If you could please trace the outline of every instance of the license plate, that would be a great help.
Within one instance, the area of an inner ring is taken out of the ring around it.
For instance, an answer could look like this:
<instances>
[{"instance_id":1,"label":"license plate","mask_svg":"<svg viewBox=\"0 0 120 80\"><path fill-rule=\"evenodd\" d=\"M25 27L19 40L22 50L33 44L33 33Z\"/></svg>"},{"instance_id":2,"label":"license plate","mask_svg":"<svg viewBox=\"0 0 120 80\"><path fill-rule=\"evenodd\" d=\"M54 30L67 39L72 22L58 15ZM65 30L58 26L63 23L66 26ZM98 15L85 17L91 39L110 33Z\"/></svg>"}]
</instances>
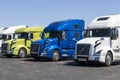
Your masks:
<instances>
[{"instance_id":1,"label":"license plate","mask_svg":"<svg viewBox=\"0 0 120 80\"><path fill-rule=\"evenodd\" d=\"M78 58L78 61L87 61L87 58Z\"/></svg>"}]
</instances>

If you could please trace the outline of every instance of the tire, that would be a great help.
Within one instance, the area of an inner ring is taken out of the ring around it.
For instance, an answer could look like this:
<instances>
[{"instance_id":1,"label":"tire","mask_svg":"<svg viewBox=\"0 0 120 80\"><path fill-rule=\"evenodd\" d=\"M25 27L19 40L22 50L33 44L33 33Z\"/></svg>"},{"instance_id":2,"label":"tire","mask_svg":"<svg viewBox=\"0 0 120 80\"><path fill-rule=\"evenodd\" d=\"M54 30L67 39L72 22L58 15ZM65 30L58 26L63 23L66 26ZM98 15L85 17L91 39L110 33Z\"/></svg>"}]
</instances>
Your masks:
<instances>
[{"instance_id":1,"label":"tire","mask_svg":"<svg viewBox=\"0 0 120 80\"><path fill-rule=\"evenodd\" d=\"M27 57L27 54L25 49L23 48L22 47L19 51L18 56L19 58L23 58Z\"/></svg>"},{"instance_id":2,"label":"tire","mask_svg":"<svg viewBox=\"0 0 120 80\"><path fill-rule=\"evenodd\" d=\"M112 63L112 56L110 52L107 52L105 59L105 66L110 66Z\"/></svg>"},{"instance_id":3,"label":"tire","mask_svg":"<svg viewBox=\"0 0 120 80\"><path fill-rule=\"evenodd\" d=\"M54 50L52 53L52 61L59 61L60 59L60 54L58 50Z\"/></svg>"}]
</instances>

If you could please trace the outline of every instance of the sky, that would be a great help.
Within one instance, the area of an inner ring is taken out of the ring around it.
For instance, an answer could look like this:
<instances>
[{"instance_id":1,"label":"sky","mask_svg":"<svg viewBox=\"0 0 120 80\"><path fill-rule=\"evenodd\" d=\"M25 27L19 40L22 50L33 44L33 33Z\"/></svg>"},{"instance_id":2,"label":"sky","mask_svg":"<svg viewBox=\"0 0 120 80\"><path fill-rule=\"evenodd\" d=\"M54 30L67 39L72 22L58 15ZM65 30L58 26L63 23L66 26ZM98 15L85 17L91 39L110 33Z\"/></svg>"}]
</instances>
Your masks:
<instances>
[{"instance_id":1,"label":"sky","mask_svg":"<svg viewBox=\"0 0 120 80\"><path fill-rule=\"evenodd\" d=\"M85 23L87 27L89 24L95 17L102 16L110 14L119 14L120 12L120 0L0 0L0 27L6 27L18 25L38 26L42 26L46 27L48 25L53 22L58 21L69 19L82 19L86 22Z\"/></svg>"}]
</instances>

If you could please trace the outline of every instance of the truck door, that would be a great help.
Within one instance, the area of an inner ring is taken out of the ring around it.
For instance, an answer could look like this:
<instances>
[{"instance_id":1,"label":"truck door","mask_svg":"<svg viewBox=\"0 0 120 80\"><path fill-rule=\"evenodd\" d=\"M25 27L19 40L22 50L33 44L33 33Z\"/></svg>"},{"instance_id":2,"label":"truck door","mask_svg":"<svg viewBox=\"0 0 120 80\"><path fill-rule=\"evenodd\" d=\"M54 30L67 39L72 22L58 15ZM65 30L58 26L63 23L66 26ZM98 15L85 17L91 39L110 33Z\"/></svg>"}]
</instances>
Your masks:
<instances>
[{"instance_id":1,"label":"truck door","mask_svg":"<svg viewBox=\"0 0 120 80\"><path fill-rule=\"evenodd\" d=\"M111 40L112 42L111 45L112 43L112 48L115 53L115 58L116 60L120 60L120 34L119 30L120 30L119 28L115 28L113 29L112 30Z\"/></svg>"},{"instance_id":2,"label":"truck door","mask_svg":"<svg viewBox=\"0 0 120 80\"><path fill-rule=\"evenodd\" d=\"M62 48L63 54L64 52L63 56L73 56L73 55L75 48L76 41L75 40L77 40L78 36L79 36L79 32L71 31L65 31L67 32L62 32L62 39L60 39L60 45L59 43L61 50ZM74 38L76 39L74 40L73 41Z\"/></svg>"},{"instance_id":3,"label":"truck door","mask_svg":"<svg viewBox=\"0 0 120 80\"><path fill-rule=\"evenodd\" d=\"M28 38L26 40L26 45L29 49L30 48L32 39L33 39L33 34L32 33L28 33Z\"/></svg>"},{"instance_id":4,"label":"truck door","mask_svg":"<svg viewBox=\"0 0 120 80\"><path fill-rule=\"evenodd\" d=\"M62 56L65 57L71 57L70 46L69 47L70 42L69 37L69 31L62 31L61 38L59 44L59 45L62 50Z\"/></svg>"},{"instance_id":5,"label":"truck door","mask_svg":"<svg viewBox=\"0 0 120 80\"><path fill-rule=\"evenodd\" d=\"M68 40L68 32L66 31L62 31L60 35L61 36L60 40L59 45L62 50L67 50L68 48L69 41Z\"/></svg>"}]
</instances>

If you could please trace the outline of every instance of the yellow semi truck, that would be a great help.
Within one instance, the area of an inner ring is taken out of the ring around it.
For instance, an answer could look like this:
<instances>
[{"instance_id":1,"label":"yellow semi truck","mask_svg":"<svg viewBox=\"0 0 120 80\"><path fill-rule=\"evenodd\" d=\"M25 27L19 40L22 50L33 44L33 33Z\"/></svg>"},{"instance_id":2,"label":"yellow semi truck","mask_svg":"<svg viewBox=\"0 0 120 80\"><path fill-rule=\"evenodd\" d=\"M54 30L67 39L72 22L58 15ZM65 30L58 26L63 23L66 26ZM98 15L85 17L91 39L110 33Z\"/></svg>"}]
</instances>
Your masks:
<instances>
[{"instance_id":1,"label":"yellow semi truck","mask_svg":"<svg viewBox=\"0 0 120 80\"><path fill-rule=\"evenodd\" d=\"M10 40L8 40L2 43L1 51L2 55L10 58L10 57L14 56L18 56L19 58L23 58L29 56L30 52L30 48L32 40L33 41L41 39L40 38L40 34L43 30L45 28L41 27L28 27L26 28L21 28L16 30L14 35L14 39Z\"/></svg>"}]
</instances>

